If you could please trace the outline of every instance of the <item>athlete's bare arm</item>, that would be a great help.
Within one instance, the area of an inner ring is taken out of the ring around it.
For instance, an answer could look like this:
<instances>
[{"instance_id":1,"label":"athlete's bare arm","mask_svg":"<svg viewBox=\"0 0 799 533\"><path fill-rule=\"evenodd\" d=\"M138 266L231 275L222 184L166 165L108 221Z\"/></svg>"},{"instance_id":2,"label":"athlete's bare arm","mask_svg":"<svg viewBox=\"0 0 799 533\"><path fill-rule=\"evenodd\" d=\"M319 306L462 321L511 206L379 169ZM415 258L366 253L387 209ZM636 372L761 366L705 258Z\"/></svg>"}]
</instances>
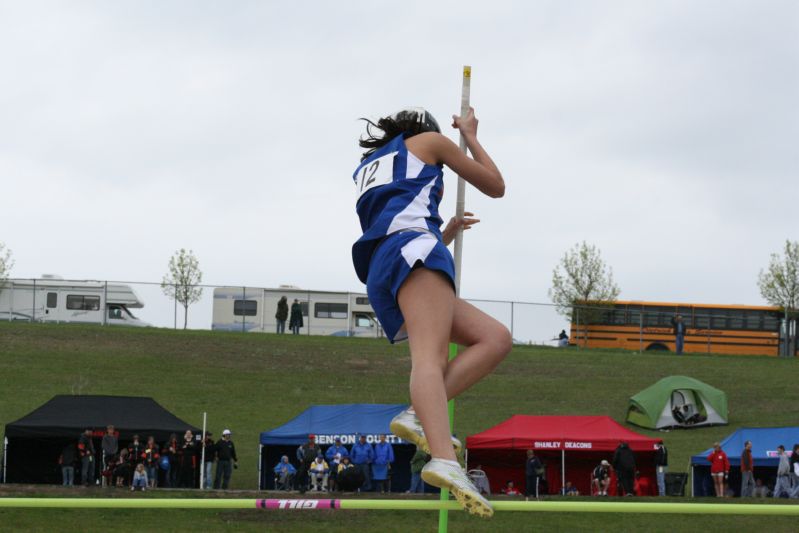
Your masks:
<instances>
[{"instance_id":1,"label":"athlete's bare arm","mask_svg":"<svg viewBox=\"0 0 799 533\"><path fill-rule=\"evenodd\" d=\"M462 118L453 115L453 127L460 130L473 159L464 154L456 144L442 134L431 132L422 133L406 140L406 144L409 150L426 163L431 164L443 163L479 190L488 196L496 198L503 197L505 190L505 185L501 173L487 153L477 140L477 129L478 121L474 115L474 111L471 107L469 113Z\"/></svg>"}]
</instances>

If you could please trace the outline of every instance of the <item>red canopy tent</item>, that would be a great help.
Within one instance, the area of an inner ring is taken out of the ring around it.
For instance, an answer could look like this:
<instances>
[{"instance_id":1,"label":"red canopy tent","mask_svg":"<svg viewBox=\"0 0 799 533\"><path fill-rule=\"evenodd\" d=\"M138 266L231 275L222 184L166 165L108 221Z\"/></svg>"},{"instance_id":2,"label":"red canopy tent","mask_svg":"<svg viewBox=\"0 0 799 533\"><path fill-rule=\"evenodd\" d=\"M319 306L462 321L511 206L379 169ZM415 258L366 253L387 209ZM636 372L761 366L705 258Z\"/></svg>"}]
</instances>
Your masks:
<instances>
[{"instance_id":1,"label":"red canopy tent","mask_svg":"<svg viewBox=\"0 0 799 533\"><path fill-rule=\"evenodd\" d=\"M637 469L653 491L656 485L654 463L655 444L663 441L644 436L627 429L607 416L538 416L516 415L481 433L467 437L468 462L470 468L480 465L488 476L493 492L499 492L507 480L513 480L517 487L523 488L525 484L524 464L526 457L526 450L533 449L538 457L544 462L549 494L559 494L565 481L570 481L583 494L590 494L590 478L594 467L603 459L611 461L615 450L621 442L626 442L635 454ZM615 481L610 486L615 490Z\"/></svg>"}]
</instances>

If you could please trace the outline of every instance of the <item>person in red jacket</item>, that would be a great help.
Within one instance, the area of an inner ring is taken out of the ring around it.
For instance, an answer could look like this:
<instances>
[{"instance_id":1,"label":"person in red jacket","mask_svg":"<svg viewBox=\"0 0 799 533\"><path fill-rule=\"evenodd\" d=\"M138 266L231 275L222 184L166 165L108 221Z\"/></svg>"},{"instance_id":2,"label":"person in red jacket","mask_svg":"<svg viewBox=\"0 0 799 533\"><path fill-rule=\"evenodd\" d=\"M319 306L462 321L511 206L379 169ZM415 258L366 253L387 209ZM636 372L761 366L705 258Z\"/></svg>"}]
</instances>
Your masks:
<instances>
[{"instance_id":1,"label":"person in red jacket","mask_svg":"<svg viewBox=\"0 0 799 533\"><path fill-rule=\"evenodd\" d=\"M707 458L711 465L711 475L713 479L715 492L717 497L724 497L725 493L725 481L729 475L730 465L727 455L721 448L720 443L716 442L713 446L713 451Z\"/></svg>"}]
</instances>

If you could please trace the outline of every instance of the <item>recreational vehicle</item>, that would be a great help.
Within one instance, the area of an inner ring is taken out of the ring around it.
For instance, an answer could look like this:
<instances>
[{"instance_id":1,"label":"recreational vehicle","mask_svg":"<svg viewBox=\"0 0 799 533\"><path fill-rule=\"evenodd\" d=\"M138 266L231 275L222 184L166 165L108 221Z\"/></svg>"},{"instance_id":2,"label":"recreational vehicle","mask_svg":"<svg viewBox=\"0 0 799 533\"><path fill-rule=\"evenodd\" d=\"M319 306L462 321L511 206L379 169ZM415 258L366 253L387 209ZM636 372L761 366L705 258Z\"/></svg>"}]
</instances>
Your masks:
<instances>
[{"instance_id":1,"label":"recreational vehicle","mask_svg":"<svg viewBox=\"0 0 799 533\"><path fill-rule=\"evenodd\" d=\"M299 329L300 334L370 337L379 337L383 334L366 294L356 293L302 290L296 287L264 288L224 287L214 289L212 329L231 331L276 332L277 322L275 316L278 302L284 295L290 308L296 299L301 306L303 317L303 326ZM289 333L289 321L287 320L285 331Z\"/></svg>"},{"instance_id":2,"label":"recreational vehicle","mask_svg":"<svg viewBox=\"0 0 799 533\"><path fill-rule=\"evenodd\" d=\"M143 303L128 285L96 281L78 281L64 280L59 276L43 275L41 279L9 279L0 283L0 320L16 320L45 322L86 323L135 326L150 326L150 324L136 318L130 310L144 307Z\"/></svg>"}]
</instances>

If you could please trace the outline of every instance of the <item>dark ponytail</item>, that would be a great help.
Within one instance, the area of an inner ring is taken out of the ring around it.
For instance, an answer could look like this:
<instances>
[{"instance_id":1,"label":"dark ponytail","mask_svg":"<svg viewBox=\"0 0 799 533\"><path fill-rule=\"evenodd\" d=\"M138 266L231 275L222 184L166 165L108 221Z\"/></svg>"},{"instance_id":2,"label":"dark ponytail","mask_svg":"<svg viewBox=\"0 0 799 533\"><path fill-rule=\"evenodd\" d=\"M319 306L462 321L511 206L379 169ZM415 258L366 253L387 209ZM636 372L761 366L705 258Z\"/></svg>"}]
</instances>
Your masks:
<instances>
[{"instance_id":1,"label":"dark ponytail","mask_svg":"<svg viewBox=\"0 0 799 533\"><path fill-rule=\"evenodd\" d=\"M423 132L432 131L440 133L440 129L435 119L423 109L416 108L401 111L391 116L380 118L377 123L365 118L359 119L366 122L366 137L359 138L359 146L368 149L362 156L361 160L363 161L380 148L385 145L400 134L406 134L406 139ZM381 130L383 135L377 135L374 130Z\"/></svg>"}]
</instances>

